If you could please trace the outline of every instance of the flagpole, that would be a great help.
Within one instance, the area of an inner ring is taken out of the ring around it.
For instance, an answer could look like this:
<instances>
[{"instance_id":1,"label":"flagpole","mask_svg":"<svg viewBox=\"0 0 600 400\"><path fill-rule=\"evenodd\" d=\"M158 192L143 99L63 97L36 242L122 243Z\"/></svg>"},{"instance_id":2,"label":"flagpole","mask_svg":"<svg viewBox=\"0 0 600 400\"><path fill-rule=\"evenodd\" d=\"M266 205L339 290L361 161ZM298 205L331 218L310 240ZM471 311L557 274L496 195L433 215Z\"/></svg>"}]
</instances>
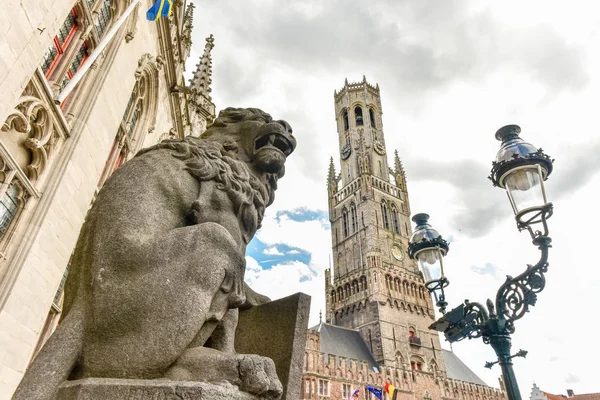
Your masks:
<instances>
[{"instance_id":1,"label":"flagpole","mask_svg":"<svg viewBox=\"0 0 600 400\"><path fill-rule=\"evenodd\" d=\"M100 55L131 13L135 7L139 4L141 0L132 0L132 2L102 39L100 41L93 51L87 58L81 67L73 76L69 82L61 92L61 93L55 96L54 102L58 104L62 103L74 88L80 81L96 59Z\"/></svg>"}]
</instances>

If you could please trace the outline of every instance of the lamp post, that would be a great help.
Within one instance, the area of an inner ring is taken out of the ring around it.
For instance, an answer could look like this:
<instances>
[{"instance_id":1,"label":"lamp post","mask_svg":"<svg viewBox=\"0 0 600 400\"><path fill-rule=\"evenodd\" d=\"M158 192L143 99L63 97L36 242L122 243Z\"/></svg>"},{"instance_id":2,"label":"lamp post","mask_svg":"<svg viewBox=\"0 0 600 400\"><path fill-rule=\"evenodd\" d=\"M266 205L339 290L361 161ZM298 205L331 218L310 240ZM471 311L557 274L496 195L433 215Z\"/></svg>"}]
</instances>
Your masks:
<instances>
[{"instance_id":1,"label":"lamp post","mask_svg":"<svg viewBox=\"0 0 600 400\"><path fill-rule=\"evenodd\" d=\"M495 301L488 299L485 307L479 303L466 301L447 313L444 289L450 283L444 274L443 257L448 253L448 244L428 222L428 214L418 214L413 217L416 226L408 247L409 257L417 260L429 292L433 294L442 316L428 328L442 332L449 342L480 337L495 350L499 361L485 364L489 368L497 362L501 367L509 400L522 400L512 365L512 357L525 356L527 352L521 350L514 355L510 355L511 335L515 331L514 322L523 317L530 307L535 305L538 293L545 288L545 274L548 268L548 251L551 246L547 222L553 211L553 205L547 199L544 182L552 171L553 160L542 151L519 138L520 128L515 125L507 125L496 132L496 138L502 143L492 167L490 179L494 185L506 190L517 224L518 231L528 230L533 244L540 250L541 256L536 264L527 266L525 271L514 277L508 276L497 292Z\"/></svg>"}]
</instances>

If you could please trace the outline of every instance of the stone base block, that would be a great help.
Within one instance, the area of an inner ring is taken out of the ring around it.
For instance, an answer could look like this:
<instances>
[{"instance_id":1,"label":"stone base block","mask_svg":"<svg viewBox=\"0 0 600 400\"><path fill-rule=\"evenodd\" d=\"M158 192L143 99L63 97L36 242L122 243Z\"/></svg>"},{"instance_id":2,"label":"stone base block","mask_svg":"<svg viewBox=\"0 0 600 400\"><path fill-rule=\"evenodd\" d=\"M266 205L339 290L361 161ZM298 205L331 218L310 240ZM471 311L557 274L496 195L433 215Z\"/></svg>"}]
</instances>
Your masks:
<instances>
[{"instance_id":1,"label":"stone base block","mask_svg":"<svg viewBox=\"0 0 600 400\"><path fill-rule=\"evenodd\" d=\"M61 385L55 400L260 400L260 398L241 391L235 386L228 383L219 384L199 382L190 382L163 380L151 380L87 378L75 381L68 381Z\"/></svg>"}]
</instances>

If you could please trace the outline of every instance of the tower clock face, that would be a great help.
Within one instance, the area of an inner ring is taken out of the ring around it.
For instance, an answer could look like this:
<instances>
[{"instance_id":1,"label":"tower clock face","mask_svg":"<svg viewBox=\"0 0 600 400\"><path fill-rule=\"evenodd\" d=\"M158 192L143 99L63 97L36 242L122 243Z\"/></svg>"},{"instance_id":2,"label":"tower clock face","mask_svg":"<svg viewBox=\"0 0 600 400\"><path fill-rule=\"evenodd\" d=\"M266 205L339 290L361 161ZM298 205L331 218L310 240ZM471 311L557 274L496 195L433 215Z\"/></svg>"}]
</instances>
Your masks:
<instances>
[{"instance_id":1,"label":"tower clock face","mask_svg":"<svg viewBox=\"0 0 600 400\"><path fill-rule=\"evenodd\" d=\"M399 261L402 261L404 257L404 253L402 249L399 244L394 244L391 249L392 256Z\"/></svg>"},{"instance_id":2,"label":"tower clock face","mask_svg":"<svg viewBox=\"0 0 600 400\"><path fill-rule=\"evenodd\" d=\"M381 155L385 155L386 153L385 147L383 145L379 140L375 140L373 147L376 152Z\"/></svg>"},{"instance_id":3,"label":"tower clock face","mask_svg":"<svg viewBox=\"0 0 600 400\"><path fill-rule=\"evenodd\" d=\"M341 156L342 160L345 160L350 156L351 152L351 148L350 144L347 144L342 148L341 152Z\"/></svg>"}]
</instances>

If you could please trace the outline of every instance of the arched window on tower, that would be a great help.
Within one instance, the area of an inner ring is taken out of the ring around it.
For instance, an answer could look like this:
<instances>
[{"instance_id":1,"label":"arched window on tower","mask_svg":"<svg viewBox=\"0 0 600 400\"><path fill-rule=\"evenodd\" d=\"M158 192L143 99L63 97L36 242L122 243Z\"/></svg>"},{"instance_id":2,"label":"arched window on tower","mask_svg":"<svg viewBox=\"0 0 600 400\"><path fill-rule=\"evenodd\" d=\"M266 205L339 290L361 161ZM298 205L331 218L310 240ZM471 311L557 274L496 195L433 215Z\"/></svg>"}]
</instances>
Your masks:
<instances>
[{"instance_id":1,"label":"arched window on tower","mask_svg":"<svg viewBox=\"0 0 600 400\"><path fill-rule=\"evenodd\" d=\"M395 204L392 204L391 209L392 218L393 230L395 233L400 234L400 228L398 216L398 212L396 207Z\"/></svg>"},{"instance_id":2,"label":"arched window on tower","mask_svg":"<svg viewBox=\"0 0 600 400\"><path fill-rule=\"evenodd\" d=\"M384 228L389 230L389 221L387 203L386 205L385 201L382 201L381 207L382 213L383 226Z\"/></svg>"},{"instance_id":3,"label":"arched window on tower","mask_svg":"<svg viewBox=\"0 0 600 400\"><path fill-rule=\"evenodd\" d=\"M347 131L349 128L348 109L344 109L342 115L344 127L344 131Z\"/></svg>"},{"instance_id":4,"label":"arched window on tower","mask_svg":"<svg viewBox=\"0 0 600 400\"><path fill-rule=\"evenodd\" d=\"M346 208L344 208L343 211L343 226L344 238L348 237L349 232L348 231L348 212Z\"/></svg>"},{"instance_id":5,"label":"arched window on tower","mask_svg":"<svg viewBox=\"0 0 600 400\"><path fill-rule=\"evenodd\" d=\"M351 215L352 231L353 233L357 232L357 215L356 206L353 202L351 205Z\"/></svg>"},{"instance_id":6,"label":"arched window on tower","mask_svg":"<svg viewBox=\"0 0 600 400\"><path fill-rule=\"evenodd\" d=\"M371 127L376 128L375 114L373 109L371 108L369 108L369 115L370 119Z\"/></svg>"},{"instance_id":7,"label":"arched window on tower","mask_svg":"<svg viewBox=\"0 0 600 400\"><path fill-rule=\"evenodd\" d=\"M362 109L360 106L356 106L354 110L355 116L355 121L357 126L362 126L363 124L363 116Z\"/></svg>"}]
</instances>

